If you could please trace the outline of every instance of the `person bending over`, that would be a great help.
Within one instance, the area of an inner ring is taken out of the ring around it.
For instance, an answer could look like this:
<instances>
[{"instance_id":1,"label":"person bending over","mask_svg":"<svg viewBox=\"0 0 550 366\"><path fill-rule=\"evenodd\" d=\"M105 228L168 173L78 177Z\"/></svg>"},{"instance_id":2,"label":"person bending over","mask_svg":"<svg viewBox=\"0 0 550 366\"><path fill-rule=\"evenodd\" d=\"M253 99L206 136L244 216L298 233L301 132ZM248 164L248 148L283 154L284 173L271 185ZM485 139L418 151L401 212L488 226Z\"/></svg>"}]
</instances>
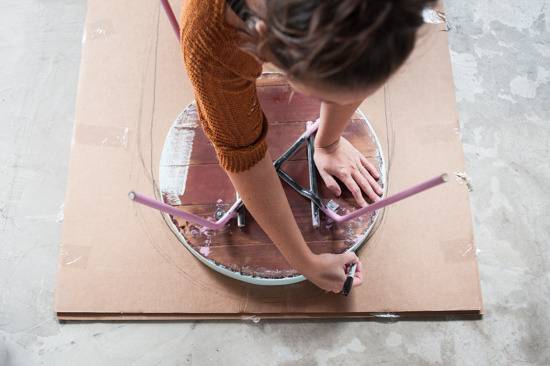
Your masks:
<instances>
[{"instance_id":1,"label":"person bending over","mask_svg":"<svg viewBox=\"0 0 550 366\"><path fill-rule=\"evenodd\" d=\"M341 290L346 277L345 268L352 263L358 263L355 285L361 285L361 263L354 253L314 255L305 242L294 218L266 145L267 122L257 98L255 80L262 74L262 63L270 63L284 74L294 90L320 100L320 124L316 135L314 161L326 186L338 197L342 189L335 178L346 186L359 206L367 205L364 195L372 201L378 200L383 191L377 182L379 175L375 167L341 135L352 115L364 99L376 91L405 61L413 49L418 29L423 23L422 10L434 1L424 0L187 0L182 14L181 42L184 62L193 87L200 119L204 131L214 146L219 163L225 170L248 210L291 265L317 286L327 291L337 292Z\"/></svg>"}]
</instances>

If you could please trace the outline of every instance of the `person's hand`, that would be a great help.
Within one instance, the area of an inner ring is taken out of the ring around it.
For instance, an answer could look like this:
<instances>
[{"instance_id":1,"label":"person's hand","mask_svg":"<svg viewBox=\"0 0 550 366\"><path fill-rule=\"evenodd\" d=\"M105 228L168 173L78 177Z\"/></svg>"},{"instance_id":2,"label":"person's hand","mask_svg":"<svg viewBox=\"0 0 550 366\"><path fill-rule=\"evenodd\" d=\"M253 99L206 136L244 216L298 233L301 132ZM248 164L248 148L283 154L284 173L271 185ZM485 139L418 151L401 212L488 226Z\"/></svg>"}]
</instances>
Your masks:
<instances>
[{"instance_id":1,"label":"person's hand","mask_svg":"<svg viewBox=\"0 0 550 366\"><path fill-rule=\"evenodd\" d=\"M341 189L334 177L338 178L347 188L352 194L355 200L359 206L364 207L368 205L364 198L362 192L364 192L373 202L379 200L383 192L376 180L379 178L379 174L375 167L345 138L341 137L338 141L326 147L321 147L315 146L314 159L317 168L321 177L330 191L338 197L341 193Z\"/></svg>"},{"instance_id":2,"label":"person's hand","mask_svg":"<svg viewBox=\"0 0 550 366\"><path fill-rule=\"evenodd\" d=\"M353 287L361 285L362 281L362 266L356 254L352 252L346 252L341 254L327 254L314 255L311 263L303 273L306 278L325 291L337 293L341 292L346 279L347 271L352 264L357 263L357 267L354 277Z\"/></svg>"}]
</instances>

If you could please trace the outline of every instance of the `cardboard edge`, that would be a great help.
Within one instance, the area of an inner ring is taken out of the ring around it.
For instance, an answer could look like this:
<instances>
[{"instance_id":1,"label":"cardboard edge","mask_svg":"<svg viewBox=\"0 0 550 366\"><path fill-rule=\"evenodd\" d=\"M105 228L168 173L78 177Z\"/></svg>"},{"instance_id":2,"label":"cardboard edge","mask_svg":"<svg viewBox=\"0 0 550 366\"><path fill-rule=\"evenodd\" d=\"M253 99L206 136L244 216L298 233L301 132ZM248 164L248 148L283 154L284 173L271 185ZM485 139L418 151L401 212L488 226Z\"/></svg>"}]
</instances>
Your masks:
<instances>
[{"instance_id":1,"label":"cardboard edge","mask_svg":"<svg viewBox=\"0 0 550 366\"><path fill-rule=\"evenodd\" d=\"M191 313L121 313L113 312L101 313L57 312L57 316L60 321L107 321L111 320L126 321L193 321L197 320L208 321L226 321L263 319L274 320L296 319L311 320L327 319L338 320L368 320L381 321L414 320L447 320L480 319L483 314L483 306L481 302L480 309L410 312L371 312L341 313L267 313L263 314L243 313L205 313L201 314ZM479 279L479 265L476 260L476 268L478 275L478 287L482 301L481 285ZM57 297L58 288L56 285L55 309L59 308ZM65 202L67 193L65 191ZM58 277L55 282L58 283Z\"/></svg>"},{"instance_id":2,"label":"cardboard edge","mask_svg":"<svg viewBox=\"0 0 550 366\"><path fill-rule=\"evenodd\" d=\"M482 310L462 310L458 311L433 311L411 312L394 312L390 313L384 312L350 313L296 313L292 314L270 313L261 314L243 313L214 313L210 314L172 313L159 314L151 313L77 313L57 312L58 321L67 322L86 322L109 321L149 321L153 322L174 321L219 321L250 320L255 321L264 320L272 320L279 321L288 319L301 320L319 320L323 319L338 320L352 319L357 320L391 321L406 320L441 321L458 320L481 320L484 314Z\"/></svg>"}]
</instances>

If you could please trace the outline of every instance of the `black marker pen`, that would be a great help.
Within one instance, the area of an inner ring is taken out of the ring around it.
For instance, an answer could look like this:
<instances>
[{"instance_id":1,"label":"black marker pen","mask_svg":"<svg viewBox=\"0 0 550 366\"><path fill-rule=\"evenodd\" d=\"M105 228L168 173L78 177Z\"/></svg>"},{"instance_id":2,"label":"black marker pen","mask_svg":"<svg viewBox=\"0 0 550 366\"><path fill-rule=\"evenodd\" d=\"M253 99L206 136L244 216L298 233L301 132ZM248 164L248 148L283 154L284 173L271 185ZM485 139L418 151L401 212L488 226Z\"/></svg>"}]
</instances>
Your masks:
<instances>
[{"instance_id":1,"label":"black marker pen","mask_svg":"<svg viewBox=\"0 0 550 366\"><path fill-rule=\"evenodd\" d=\"M352 288L352 287L357 266L357 263L354 263L349 270L347 274L347 276L341 292L344 296L348 296Z\"/></svg>"}]
</instances>

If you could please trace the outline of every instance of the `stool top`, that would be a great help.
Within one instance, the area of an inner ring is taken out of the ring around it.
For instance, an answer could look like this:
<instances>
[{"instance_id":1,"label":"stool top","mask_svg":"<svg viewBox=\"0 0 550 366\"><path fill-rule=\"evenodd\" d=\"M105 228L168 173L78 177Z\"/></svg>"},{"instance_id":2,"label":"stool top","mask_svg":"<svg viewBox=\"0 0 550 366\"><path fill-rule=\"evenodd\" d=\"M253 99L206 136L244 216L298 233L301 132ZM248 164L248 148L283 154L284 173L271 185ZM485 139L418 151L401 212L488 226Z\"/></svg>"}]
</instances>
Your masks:
<instances>
[{"instance_id":1,"label":"stool top","mask_svg":"<svg viewBox=\"0 0 550 366\"><path fill-rule=\"evenodd\" d=\"M164 202L206 218L215 218L216 214L228 209L236 199L235 191L225 172L218 164L212 145L202 131L195 106L191 104L177 117L166 138L160 164L160 190ZM238 229L236 219L232 220L224 230L214 232L205 230L177 217L171 217L172 228L181 242L201 261L217 271L246 282L267 285L295 283L305 279L292 268L250 214L246 211L246 227ZM281 155L304 131L307 121L318 119L320 102L292 91L291 87L280 76L267 74L258 80L258 96L263 110L269 122L268 142L269 150L273 159ZM357 250L372 233L380 216L380 212L364 216L349 222L338 224L329 221L322 214L321 225L317 230L312 226L310 201L302 197L287 185L283 184L288 200L306 243L314 253L339 253L349 250ZM378 139L362 112L356 112L343 135L377 167L381 173L380 183L385 186L385 164ZM306 145L283 165L283 170L304 187L309 187ZM336 199L326 188L320 177L318 177L319 193L324 201L335 200L343 211L356 209L351 193L342 186L342 196Z\"/></svg>"}]
</instances>

